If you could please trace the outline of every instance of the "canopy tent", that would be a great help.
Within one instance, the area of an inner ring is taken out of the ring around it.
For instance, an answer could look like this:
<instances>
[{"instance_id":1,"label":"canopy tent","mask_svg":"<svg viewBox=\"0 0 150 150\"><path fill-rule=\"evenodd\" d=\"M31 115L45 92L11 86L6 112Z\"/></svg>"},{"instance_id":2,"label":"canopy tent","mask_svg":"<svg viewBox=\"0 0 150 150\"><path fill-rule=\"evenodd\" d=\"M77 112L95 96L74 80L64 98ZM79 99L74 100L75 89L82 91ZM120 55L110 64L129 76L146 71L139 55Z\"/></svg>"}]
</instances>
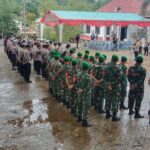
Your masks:
<instances>
[{"instance_id":1,"label":"canopy tent","mask_svg":"<svg viewBox=\"0 0 150 150\"><path fill-rule=\"evenodd\" d=\"M91 12L73 11L57 11L49 10L44 17L44 18L41 19L41 23L43 23L49 26L56 26L60 24L65 24L71 26L76 26L82 24L84 24L94 26L109 26L114 25L123 26L127 26L131 24L140 26L141 27L145 27L150 26L150 21L141 16L135 14L129 13L115 13L97 12Z\"/></svg>"},{"instance_id":2,"label":"canopy tent","mask_svg":"<svg viewBox=\"0 0 150 150\"><path fill-rule=\"evenodd\" d=\"M129 24L136 25L142 27L146 27L150 26L150 20L144 18L144 17L131 13L116 13L98 12L92 12L74 11L59 11L49 10L46 14L40 21L41 23L46 25L49 26L59 26L59 33L60 41L62 41L62 32L63 24L71 26L76 26L81 24L85 24L91 26L95 26L99 27L104 26L109 26L113 25L120 26L126 26L131 25Z\"/></svg>"}]
</instances>

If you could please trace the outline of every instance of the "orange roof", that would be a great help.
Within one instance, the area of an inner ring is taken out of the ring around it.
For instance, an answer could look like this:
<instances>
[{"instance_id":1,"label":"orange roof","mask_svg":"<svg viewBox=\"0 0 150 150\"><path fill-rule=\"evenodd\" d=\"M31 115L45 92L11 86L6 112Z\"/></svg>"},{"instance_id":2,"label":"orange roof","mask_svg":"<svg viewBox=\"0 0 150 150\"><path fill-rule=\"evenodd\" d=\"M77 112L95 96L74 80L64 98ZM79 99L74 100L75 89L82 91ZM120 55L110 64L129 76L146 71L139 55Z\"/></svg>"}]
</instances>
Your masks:
<instances>
[{"instance_id":1,"label":"orange roof","mask_svg":"<svg viewBox=\"0 0 150 150\"><path fill-rule=\"evenodd\" d=\"M143 2L143 0L112 0L112 1L99 9L96 11L103 12L116 12L116 9L118 9L117 13L118 12L127 13L132 13L139 14L141 13L141 9Z\"/></svg>"}]
</instances>

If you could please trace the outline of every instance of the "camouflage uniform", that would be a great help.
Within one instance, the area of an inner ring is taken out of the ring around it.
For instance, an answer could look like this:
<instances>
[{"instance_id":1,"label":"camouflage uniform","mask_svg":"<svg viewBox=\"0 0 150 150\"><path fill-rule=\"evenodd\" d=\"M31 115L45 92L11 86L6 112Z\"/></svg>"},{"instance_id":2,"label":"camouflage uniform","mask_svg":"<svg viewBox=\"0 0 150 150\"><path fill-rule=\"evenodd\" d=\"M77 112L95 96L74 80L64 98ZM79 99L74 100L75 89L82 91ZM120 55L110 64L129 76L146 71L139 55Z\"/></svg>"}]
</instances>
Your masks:
<instances>
[{"instance_id":1,"label":"camouflage uniform","mask_svg":"<svg viewBox=\"0 0 150 150\"><path fill-rule=\"evenodd\" d=\"M84 120L87 120L88 118L88 111L91 105L91 89L92 79L90 75L83 70L83 72L82 70L79 74L78 72L77 79L77 89L80 90L81 90L81 91L78 96L78 103L77 107L78 111L78 117L81 117L83 121Z\"/></svg>"},{"instance_id":2,"label":"camouflage uniform","mask_svg":"<svg viewBox=\"0 0 150 150\"><path fill-rule=\"evenodd\" d=\"M130 83L129 99L128 108L129 106L129 110L130 112L128 113L132 112L134 105L135 102L135 110L138 114L139 113L141 105L142 99L143 101L144 93L144 83L146 75L146 71L145 68L144 68L140 65L135 64L135 65L130 67L128 73L128 79Z\"/></svg>"},{"instance_id":3,"label":"camouflage uniform","mask_svg":"<svg viewBox=\"0 0 150 150\"><path fill-rule=\"evenodd\" d=\"M60 83L61 79L59 75L59 73L60 73L62 69L62 64L58 61L60 60L55 60L52 67L53 68L52 71L53 69L52 74L52 79L51 77L52 81L53 94L56 98L57 99L58 99L60 95L60 91L61 87Z\"/></svg>"},{"instance_id":4,"label":"camouflage uniform","mask_svg":"<svg viewBox=\"0 0 150 150\"><path fill-rule=\"evenodd\" d=\"M95 86L95 101L94 106L95 104L95 108L98 112L102 112L103 110L104 95L105 86L104 85L103 77L104 71L103 65L102 63L100 64L95 64L92 72L93 76L99 81L101 80L102 82L99 84Z\"/></svg>"},{"instance_id":5,"label":"camouflage uniform","mask_svg":"<svg viewBox=\"0 0 150 150\"><path fill-rule=\"evenodd\" d=\"M121 64L119 65L122 71L121 85L120 101L120 108L124 107L124 101L126 96L127 90L127 66L123 65L125 64Z\"/></svg>"},{"instance_id":6,"label":"camouflage uniform","mask_svg":"<svg viewBox=\"0 0 150 150\"><path fill-rule=\"evenodd\" d=\"M77 115L77 95L78 97L77 92L77 75L79 71L79 70L76 66L72 66L71 70L70 68L67 74L67 79L70 85L73 85L72 89L68 89L68 97L71 109L71 111L76 117Z\"/></svg>"},{"instance_id":7,"label":"camouflage uniform","mask_svg":"<svg viewBox=\"0 0 150 150\"><path fill-rule=\"evenodd\" d=\"M106 113L106 119L108 115L109 117L109 113L111 109L114 114L115 117L118 111L118 107L120 99L120 90L121 90L119 85L120 85L122 74L121 70L119 66L113 62L112 62L108 64L105 69L105 76L106 90L107 94L106 95L106 102L105 107L106 111L107 115Z\"/></svg>"},{"instance_id":8,"label":"camouflage uniform","mask_svg":"<svg viewBox=\"0 0 150 150\"><path fill-rule=\"evenodd\" d=\"M66 75L68 71L71 67L69 64L65 64L62 66L62 70L59 75L61 80L60 83L61 89L60 93L60 97L63 102L63 103L67 105L68 108L69 106L68 91L66 80Z\"/></svg>"}]
</instances>

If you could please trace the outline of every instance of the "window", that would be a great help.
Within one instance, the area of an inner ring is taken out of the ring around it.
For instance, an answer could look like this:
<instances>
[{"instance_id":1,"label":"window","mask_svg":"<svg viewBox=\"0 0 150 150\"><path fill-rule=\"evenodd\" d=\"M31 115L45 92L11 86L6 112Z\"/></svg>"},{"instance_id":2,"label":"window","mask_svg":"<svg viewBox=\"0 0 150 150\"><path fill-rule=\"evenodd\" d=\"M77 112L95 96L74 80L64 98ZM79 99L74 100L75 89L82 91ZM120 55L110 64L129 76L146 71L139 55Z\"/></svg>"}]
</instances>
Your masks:
<instances>
[{"instance_id":1,"label":"window","mask_svg":"<svg viewBox=\"0 0 150 150\"><path fill-rule=\"evenodd\" d=\"M108 27L106 27L106 35L110 35L110 26Z\"/></svg>"},{"instance_id":2,"label":"window","mask_svg":"<svg viewBox=\"0 0 150 150\"><path fill-rule=\"evenodd\" d=\"M87 25L86 28L86 33L89 33L90 35L90 26Z\"/></svg>"},{"instance_id":3,"label":"window","mask_svg":"<svg viewBox=\"0 0 150 150\"><path fill-rule=\"evenodd\" d=\"M95 32L96 34L100 34L100 27L95 27Z\"/></svg>"}]
</instances>

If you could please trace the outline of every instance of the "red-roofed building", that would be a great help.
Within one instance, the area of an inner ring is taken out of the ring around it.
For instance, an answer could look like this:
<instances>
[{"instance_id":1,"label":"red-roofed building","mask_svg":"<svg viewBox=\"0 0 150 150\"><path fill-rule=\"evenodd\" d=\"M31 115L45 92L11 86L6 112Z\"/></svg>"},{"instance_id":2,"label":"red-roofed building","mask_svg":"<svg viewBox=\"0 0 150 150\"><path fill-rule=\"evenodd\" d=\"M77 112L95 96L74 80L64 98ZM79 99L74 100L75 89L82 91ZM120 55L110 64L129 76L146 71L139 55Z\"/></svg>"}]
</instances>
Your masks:
<instances>
[{"instance_id":1,"label":"red-roofed building","mask_svg":"<svg viewBox=\"0 0 150 150\"><path fill-rule=\"evenodd\" d=\"M96 11L103 12L115 12L130 13L141 14L141 8L143 4L143 0L112 0L112 1Z\"/></svg>"},{"instance_id":2,"label":"red-roofed building","mask_svg":"<svg viewBox=\"0 0 150 150\"><path fill-rule=\"evenodd\" d=\"M148 37L150 34L150 27L148 27L148 31L144 31L147 29L142 29L138 27L133 25L130 25L126 27L115 26L114 24L114 26L106 27L100 27L98 30L98 27L90 26L92 27L86 26L84 26L84 32L86 36L92 35L90 34L93 32L94 32L98 31L99 39L101 39L105 40L110 39L111 34L111 30L112 31L117 34L117 36L119 40L123 40L126 39L131 40L137 37L137 36L140 37L146 36L145 33L148 33ZM150 2L146 5L144 5L144 0L113 0L107 4L96 11L103 12L109 12L126 13L133 13L144 16L147 18L150 18ZM143 9L141 8L146 7Z\"/></svg>"}]
</instances>

